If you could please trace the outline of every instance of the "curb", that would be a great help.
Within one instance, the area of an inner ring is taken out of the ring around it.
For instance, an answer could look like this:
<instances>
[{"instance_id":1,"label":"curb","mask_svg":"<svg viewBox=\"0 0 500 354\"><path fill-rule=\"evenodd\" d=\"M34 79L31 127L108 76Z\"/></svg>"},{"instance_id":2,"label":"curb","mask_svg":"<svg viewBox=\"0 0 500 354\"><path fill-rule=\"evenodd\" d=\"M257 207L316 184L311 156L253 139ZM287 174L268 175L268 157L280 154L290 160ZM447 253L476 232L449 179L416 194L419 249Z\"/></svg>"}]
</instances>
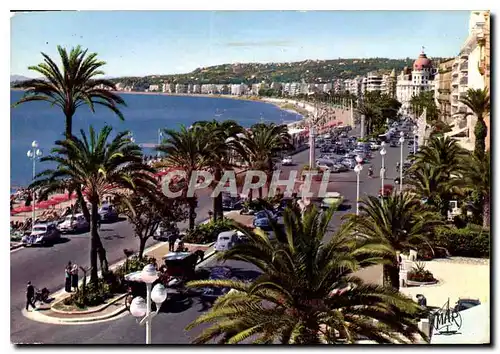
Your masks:
<instances>
[{"instance_id":1,"label":"curb","mask_svg":"<svg viewBox=\"0 0 500 354\"><path fill-rule=\"evenodd\" d=\"M51 306L51 311L52 311L59 314L76 315L81 315L94 313L99 312L103 310L113 304L124 298L127 294L126 293L118 296L113 299L109 302L105 304L99 306L93 309L84 311L66 311L53 308L53 306L63 301L65 298L57 301L53 304Z\"/></svg>"},{"instance_id":2,"label":"curb","mask_svg":"<svg viewBox=\"0 0 500 354\"><path fill-rule=\"evenodd\" d=\"M10 249L11 251L14 250L18 249L22 247L24 247L24 245L22 244L18 244L20 245L11 246Z\"/></svg>"}]
</instances>

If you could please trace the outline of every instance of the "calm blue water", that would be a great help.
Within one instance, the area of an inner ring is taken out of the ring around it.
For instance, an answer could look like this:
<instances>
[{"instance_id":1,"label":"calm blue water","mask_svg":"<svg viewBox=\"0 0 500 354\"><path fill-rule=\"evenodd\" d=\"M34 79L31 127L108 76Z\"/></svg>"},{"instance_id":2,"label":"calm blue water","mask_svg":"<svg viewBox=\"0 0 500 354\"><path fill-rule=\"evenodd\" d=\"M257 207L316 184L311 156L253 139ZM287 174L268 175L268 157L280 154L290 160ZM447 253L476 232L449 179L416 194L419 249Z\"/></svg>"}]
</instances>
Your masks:
<instances>
[{"instance_id":1,"label":"calm blue water","mask_svg":"<svg viewBox=\"0 0 500 354\"><path fill-rule=\"evenodd\" d=\"M111 125L115 131L131 130L134 136L137 143L157 143L158 128L177 128L182 124L189 127L194 121L215 119L222 120L233 119L246 127L260 121L261 115L266 122L290 122L300 119L299 115L280 110L278 107L267 103L218 98L152 95L123 94L127 106L121 109L125 117L125 121L121 121L110 111L97 105L95 114L86 106L80 107L73 118L73 133L79 135L80 128L88 131L89 124L99 129L106 124ZM59 108L44 102L30 102L11 109L11 187L28 185L31 181L32 165L26 154L33 140L37 140L45 155L49 154L55 140L62 138L64 130L64 116ZM11 91L11 104L22 98L23 91ZM46 163L37 163L37 172L50 166ZM154 154L150 149L145 149L145 154Z\"/></svg>"}]
</instances>

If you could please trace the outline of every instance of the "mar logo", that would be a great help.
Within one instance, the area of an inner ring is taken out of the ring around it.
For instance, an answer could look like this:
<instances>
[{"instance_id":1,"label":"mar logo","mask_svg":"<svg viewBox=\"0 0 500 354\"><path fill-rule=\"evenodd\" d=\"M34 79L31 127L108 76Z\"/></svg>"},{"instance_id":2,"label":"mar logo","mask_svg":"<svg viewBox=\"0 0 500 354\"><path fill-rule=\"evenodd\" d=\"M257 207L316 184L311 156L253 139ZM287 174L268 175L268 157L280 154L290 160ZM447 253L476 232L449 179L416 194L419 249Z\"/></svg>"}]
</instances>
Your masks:
<instances>
[{"instance_id":1,"label":"mar logo","mask_svg":"<svg viewBox=\"0 0 500 354\"><path fill-rule=\"evenodd\" d=\"M434 313L432 327L433 325L434 330L440 334L453 334L457 333L462 326L462 319L458 310L449 307L449 299L443 306L442 308L438 310Z\"/></svg>"}]
</instances>

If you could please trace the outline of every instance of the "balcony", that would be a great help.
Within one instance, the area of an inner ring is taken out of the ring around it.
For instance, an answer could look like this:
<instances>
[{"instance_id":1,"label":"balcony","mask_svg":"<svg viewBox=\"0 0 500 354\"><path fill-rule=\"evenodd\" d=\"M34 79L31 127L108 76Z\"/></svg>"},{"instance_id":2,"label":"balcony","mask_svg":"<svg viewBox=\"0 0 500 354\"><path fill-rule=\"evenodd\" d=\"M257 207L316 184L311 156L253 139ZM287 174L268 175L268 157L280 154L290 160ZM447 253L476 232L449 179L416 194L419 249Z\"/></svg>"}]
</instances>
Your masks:
<instances>
[{"instance_id":1,"label":"balcony","mask_svg":"<svg viewBox=\"0 0 500 354\"><path fill-rule=\"evenodd\" d=\"M460 64L460 68L459 66L460 71L464 71L467 72L468 70L468 61L463 62L465 63Z\"/></svg>"},{"instance_id":2,"label":"balcony","mask_svg":"<svg viewBox=\"0 0 500 354\"><path fill-rule=\"evenodd\" d=\"M457 77L459 75L459 71L453 71L451 76L453 77Z\"/></svg>"},{"instance_id":3,"label":"balcony","mask_svg":"<svg viewBox=\"0 0 500 354\"><path fill-rule=\"evenodd\" d=\"M459 84L462 85L467 85L468 83L468 77L463 77L461 78L460 79Z\"/></svg>"},{"instance_id":4,"label":"balcony","mask_svg":"<svg viewBox=\"0 0 500 354\"><path fill-rule=\"evenodd\" d=\"M462 59L468 59L469 55L466 51L462 51L464 52L461 52L459 56L461 60Z\"/></svg>"}]
</instances>

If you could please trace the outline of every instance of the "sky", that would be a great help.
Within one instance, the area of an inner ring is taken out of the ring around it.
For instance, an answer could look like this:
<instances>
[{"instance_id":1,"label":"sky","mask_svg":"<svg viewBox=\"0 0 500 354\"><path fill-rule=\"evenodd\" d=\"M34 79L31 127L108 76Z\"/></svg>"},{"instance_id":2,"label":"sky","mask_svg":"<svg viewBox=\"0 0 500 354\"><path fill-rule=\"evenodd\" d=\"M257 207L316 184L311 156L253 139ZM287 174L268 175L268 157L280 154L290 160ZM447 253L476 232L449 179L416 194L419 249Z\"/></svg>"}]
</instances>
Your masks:
<instances>
[{"instance_id":1,"label":"sky","mask_svg":"<svg viewBox=\"0 0 500 354\"><path fill-rule=\"evenodd\" d=\"M417 58L423 46L428 57L449 57L457 55L468 33L469 11L442 11L199 11L78 11L17 13L11 19L11 74L33 77L39 76L26 68L42 61L41 52L57 57L56 45L69 47L80 45L92 52L97 52L100 59L106 61L105 74L110 77L186 73L200 67L229 63L270 62L284 62L321 59L381 57L396 58Z\"/></svg>"}]
</instances>

